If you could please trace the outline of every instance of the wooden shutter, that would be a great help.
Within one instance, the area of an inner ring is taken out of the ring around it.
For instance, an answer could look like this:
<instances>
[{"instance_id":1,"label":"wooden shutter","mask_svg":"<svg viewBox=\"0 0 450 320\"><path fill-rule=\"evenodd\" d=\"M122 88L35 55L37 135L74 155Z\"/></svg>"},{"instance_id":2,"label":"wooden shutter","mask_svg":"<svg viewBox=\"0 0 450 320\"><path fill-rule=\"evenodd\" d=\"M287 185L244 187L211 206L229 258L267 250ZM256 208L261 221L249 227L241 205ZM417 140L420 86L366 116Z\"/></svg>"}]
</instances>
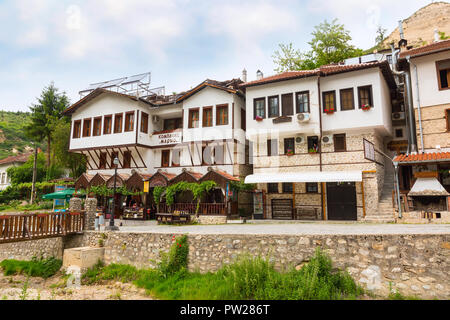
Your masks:
<instances>
[{"instance_id":1,"label":"wooden shutter","mask_svg":"<svg viewBox=\"0 0 450 320\"><path fill-rule=\"evenodd\" d=\"M284 94L286 95L282 95L282 116L291 116L294 114L293 109L293 94Z\"/></svg>"}]
</instances>

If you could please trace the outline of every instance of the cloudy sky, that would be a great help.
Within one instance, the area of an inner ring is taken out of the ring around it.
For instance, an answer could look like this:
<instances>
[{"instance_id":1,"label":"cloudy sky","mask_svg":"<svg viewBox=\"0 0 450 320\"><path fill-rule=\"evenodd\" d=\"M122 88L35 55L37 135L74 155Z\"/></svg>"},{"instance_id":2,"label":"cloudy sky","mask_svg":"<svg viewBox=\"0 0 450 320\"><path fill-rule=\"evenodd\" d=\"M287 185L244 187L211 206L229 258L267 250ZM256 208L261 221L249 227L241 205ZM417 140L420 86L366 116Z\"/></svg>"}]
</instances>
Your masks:
<instances>
[{"instance_id":1,"label":"cloudy sky","mask_svg":"<svg viewBox=\"0 0 450 320\"><path fill-rule=\"evenodd\" d=\"M221 80L240 77L243 67L248 70L249 80L254 79L259 68L267 75L274 73L273 54L279 43L293 43L296 48L306 50L314 27L325 19L329 21L337 17L351 32L354 46L368 48L374 45L377 26L381 25L391 31L397 26L398 20L406 18L420 8L430 3L429 0L251 0L92 0L88 1L42 0L0 0L0 109L26 111L39 95L43 87L53 81L57 87L67 93L73 103L79 99L78 92L92 83L152 71L152 86L166 86L166 93L178 92L189 89L207 78Z\"/></svg>"}]
</instances>

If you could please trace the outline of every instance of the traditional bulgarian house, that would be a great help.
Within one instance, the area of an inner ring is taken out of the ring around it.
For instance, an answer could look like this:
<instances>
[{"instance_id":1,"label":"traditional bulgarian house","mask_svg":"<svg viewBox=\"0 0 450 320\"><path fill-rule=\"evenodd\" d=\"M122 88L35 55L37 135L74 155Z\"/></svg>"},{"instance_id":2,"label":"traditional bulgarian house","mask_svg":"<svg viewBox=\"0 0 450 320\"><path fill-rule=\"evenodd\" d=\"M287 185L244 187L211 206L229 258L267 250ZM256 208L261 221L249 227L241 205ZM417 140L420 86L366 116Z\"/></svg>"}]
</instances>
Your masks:
<instances>
[{"instance_id":1,"label":"traditional bulgarian house","mask_svg":"<svg viewBox=\"0 0 450 320\"><path fill-rule=\"evenodd\" d=\"M230 182L237 181L251 173L245 134L245 103L243 92L237 87L243 81L237 79L223 82L207 80L187 92L168 96L151 92L145 95L137 93L123 92L109 88L107 82L103 87L90 90L86 96L65 111L72 119L71 141L69 151L85 154L88 164L88 172L78 179L76 186L87 188L97 185L104 185L111 187L116 180L116 187L123 186L133 190L144 191L144 182L148 183L148 190L150 194L155 186L167 186L180 181L199 182L206 178L217 181L220 187L217 195L204 201L220 202L225 207L228 195L226 192ZM118 175L114 177L115 167L113 160L117 157L119 161L117 169ZM146 202L150 203L153 197L147 197ZM221 184L225 178L229 184ZM123 87L115 84L114 89ZM225 213L223 207L220 213Z\"/></svg>"},{"instance_id":2,"label":"traditional bulgarian house","mask_svg":"<svg viewBox=\"0 0 450 320\"><path fill-rule=\"evenodd\" d=\"M0 160L0 190L3 190L10 186L10 177L8 177L7 169L14 166L19 166L26 162L27 162L28 158L33 154L31 153L26 153L28 154L23 154L16 156L11 156Z\"/></svg>"},{"instance_id":3,"label":"traditional bulgarian house","mask_svg":"<svg viewBox=\"0 0 450 320\"><path fill-rule=\"evenodd\" d=\"M410 74L411 80L411 99L413 107L413 126L414 139L413 144L417 145L416 150L399 156L395 158L399 174L399 186L403 213L407 213L407 217L416 218L428 216L450 219L449 213L450 169L450 40L440 41L436 36L436 41L431 44L416 48L402 50L399 55L398 68Z\"/></svg>"},{"instance_id":4,"label":"traditional bulgarian house","mask_svg":"<svg viewBox=\"0 0 450 320\"><path fill-rule=\"evenodd\" d=\"M391 202L393 174L392 162L383 155L387 150L386 146L393 138L392 113L392 100L397 96L397 86L387 60L363 63L357 61L353 63L324 66L318 69L283 73L273 76L265 77L259 72L255 81L246 82L242 86L246 91L247 117L247 136L250 142L253 155L254 174L246 178L246 183L256 183L260 192L255 203L261 205L254 211L261 216L268 219L373 220L393 220L393 205L386 213L379 209L379 201L388 196Z\"/></svg>"}]
</instances>

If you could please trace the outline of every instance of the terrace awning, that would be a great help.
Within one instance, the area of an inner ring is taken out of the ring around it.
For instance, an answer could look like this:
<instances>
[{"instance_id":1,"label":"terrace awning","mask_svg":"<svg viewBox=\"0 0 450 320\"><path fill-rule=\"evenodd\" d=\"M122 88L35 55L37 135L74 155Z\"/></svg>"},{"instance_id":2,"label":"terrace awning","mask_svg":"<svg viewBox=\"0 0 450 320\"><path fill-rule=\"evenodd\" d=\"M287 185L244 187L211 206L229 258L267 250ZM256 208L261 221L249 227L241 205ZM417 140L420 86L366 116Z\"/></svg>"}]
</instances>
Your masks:
<instances>
[{"instance_id":1,"label":"terrace awning","mask_svg":"<svg viewBox=\"0 0 450 320\"><path fill-rule=\"evenodd\" d=\"M327 171L325 172L287 172L274 173L258 174L247 176L244 182L248 184L259 183L300 183L327 182L362 182L362 171Z\"/></svg>"},{"instance_id":2,"label":"terrace awning","mask_svg":"<svg viewBox=\"0 0 450 320\"><path fill-rule=\"evenodd\" d=\"M442 185L436 178L417 178L416 182L408 194L408 196L429 196L431 197L448 196L450 195Z\"/></svg>"}]
</instances>

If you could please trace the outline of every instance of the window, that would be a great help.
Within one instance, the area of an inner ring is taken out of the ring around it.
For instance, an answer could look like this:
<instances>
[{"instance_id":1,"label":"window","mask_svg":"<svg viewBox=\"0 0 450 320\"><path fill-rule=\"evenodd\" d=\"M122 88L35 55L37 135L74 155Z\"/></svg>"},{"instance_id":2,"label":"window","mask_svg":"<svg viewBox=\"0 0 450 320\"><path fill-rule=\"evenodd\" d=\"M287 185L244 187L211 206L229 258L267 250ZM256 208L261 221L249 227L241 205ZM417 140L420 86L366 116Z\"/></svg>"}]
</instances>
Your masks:
<instances>
[{"instance_id":1,"label":"window","mask_svg":"<svg viewBox=\"0 0 450 320\"><path fill-rule=\"evenodd\" d=\"M269 106L268 113L269 118L279 117L279 98L278 96L268 97L268 102Z\"/></svg>"},{"instance_id":2,"label":"window","mask_svg":"<svg viewBox=\"0 0 450 320\"><path fill-rule=\"evenodd\" d=\"M115 158L117 157L117 158L119 157L117 152L112 152L111 155L111 159L110 168L115 168L114 161Z\"/></svg>"},{"instance_id":3,"label":"window","mask_svg":"<svg viewBox=\"0 0 450 320\"><path fill-rule=\"evenodd\" d=\"M286 95L282 95L282 116L292 116L293 114L293 94L284 94Z\"/></svg>"},{"instance_id":4,"label":"window","mask_svg":"<svg viewBox=\"0 0 450 320\"><path fill-rule=\"evenodd\" d=\"M143 112L142 113L141 122L141 126L140 131L144 133L148 133L148 125L149 115L147 113Z\"/></svg>"},{"instance_id":5,"label":"window","mask_svg":"<svg viewBox=\"0 0 450 320\"><path fill-rule=\"evenodd\" d=\"M123 154L123 168L130 168L131 166L131 152L129 151L125 151Z\"/></svg>"},{"instance_id":6,"label":"window","mask_svg":"<svg viewBox=\"0 0 450 320\"><path fill-rule=\"evenodd\" d=\"M213 110L212 107L204 107L203 109L203 113L202 126L205 127L213 127L212 118L213 120L212 115Z\"/></svg>"},{"instance_id":7,"label":"window","mask_svg":"<svg viewBox=\"0 0 450 320\"><path fill-rule=\"evenodd\" d=\"M91 119L84 119L83 124L83 137L89 137L91 134Z\"/></svg>"},{"instance_id":8,"label":"window","mask_svg":"<svg viewBox=\"0 0 450 320\"><path fill-rule=\"evenodd\" d=\"M296 93L296 113L308 113L310 112L309 101L309 91L304 91L306 92L302 92Z\"/></svg>"},{"instance_id":9,"label":"window","mask_svg":"<svg viewBox=\"0 0 450 320\"><path fill-rule=\"evenodd\" d=\"M134 111L132 112L127 112L125 115L125 126L124 131L126 132L130 132L134 130Z\"/></svg>"},{"instance_id":10,"label":"window","mask_svg":"<svg viewBox=\"0 0 450 320\"><path fill-rule=\"evenodd\" d=\"M202 149L202 165L211 165L212 163L212 150L210 146L203 146Z\"/></svg>"},{"instance_id":11,"label":"window","mask_svg":"<svg viewBox=\"0 0 450 320\"><path fill-rule=\"evenodd\" d=\"M245 131L246 129L246 111L243 109L241 109L241 129Z\"/></svg>"},{"instance_id":12,"label":"window","mask_svg":"<svg viewBox=\"0 0 450 320\"><path fill-rule=\"evenodd\" d=\"M278 156L278 141L277 139L273 139L271 140L267 140L267 155L270 156Z\"/></svg>"},{"instance_id":13,"label":"window","mask_svg":"<svg viewBox=\"0 0 450 320\"><path fill-rule=\"evenodd\" d=\"M445 111L445 115L447 127L447 131L450 132L450 109L446 109Z\"/></svg>"},{"instance_id":14,"label":"window","mask_svg":"<svg viewBox=\"0 0 450 320\"><path fill-rule=\"evenodd\" d=\"M323 106L324 112L336 111L336 92L334 91L330 91L328 92L324 92L323 95Z\"/></svg>"},{"instance_id":15,"label":"window","mask_svg":"<svg viewBox=\"0 0 450 320\"><path fill-rule=\"evenodd\" d=\"M355 109L354 104L354 99L353 88L349 88L351 89L346 89L340 90L340 97L341 107L341 111L352 110L354 110Z\"/></svg>"},{"instance_id":16,"label":"window","mask_svg":"<svg viewBox=\"0 0 450 320\"><path fill-rule=\"evenodd\" d=\"M316 183L306 183L306 192L309 193L318 193L318 184Z\"/></svg>"},{"instance_id":17,"label":"window","mask_svg":"<svg viewBox=\"0 0 450 320\"><path fill-rule=\"evenodd\" d=\"M176 118L172 119L164 119L163 130L166 131L174 130L183 128L182 127L182 118Z\"/></svg>"},{"instance_id":18,"label":"window","mask_svg":"<svg viewBox=\"0 0 450 320\"><path fill-rule=\"evenodd\" d=\"M293 192L293 183L283 183L282 185L283 193L288 193L292 194Z\"/></svg>"},{"instance_id":19,"label":"window","mask_svg":"<svg viewBox=\"0 0 450 320\"><path fill-rule=\"evenodd\" d=\"M169 167L170 165L170 150L162 150L161 157L161 167Z\"/></svg>"},{"instance_id":20,"label":"window","mask_svg":"<svg viewBox=\"0 0 450 320\"><path fill-rule=\"evenodd\" d=\"M436 66L438 75L438 80L439 90L445 90L450 88L449 86L450 80L450 58L449 60L439 61L436 62Z\"/></svg>"},{"instance_id":21,"label":"window","mask_svg":"<svg viewBox=\"0 0 450 320\"><path fill-rule=\"evenodd\" d=\"M4 171L1 175L1 184L5 184L6 178Z\"/></svg>"},{"instance_id":22,"label":"window","mask_svg":"<svg viewBox=\"0 0 450 320\"><path fill-rule=\"evenodd\" d=\"M265 98L260 98L258 99L254 99L254 119L256 119L258 117L264 119L266 118L265 111Z\"/></svg>"},{"instance_id":23,"label":"window","mask_svg":"<svg viewBox=\"0 0 450 320\"><path fill-rule=\"evenodd\" d=\"M217 144L214 148L214 156L215 164L219 165L224 164L224 155L225 145L223 144Z\"/></svg>"},{"instance_id":24,"label":"window","mask_svg":"<svg viewBox=\"0 0 450 320\"><path fill-rule=\"evenodd\" d=\"M402 138L403 136L403 129L396 129L395 132L395 137L398 138Z\"/></svg>"},{"instance_id":25,"label":"window","mask_svg":"<svg viewBox=\"0 0 450 320\"><path fill-rule=\"evenodd\" d=\"M99 165L99 169L106 169L106 163L107 157L107 153L103 152L100 152Z\"/></svg>"},{"instance_id":26,"label":"window","mask_svg":"<svg viewBox=\"0 0 450 320\"><path fill-rule=\"evenodd\" d=\"M337 134L333 136L334 142L334 151L337 152L342 152L346 151L346 135L344 134Z\"/></svg>"},{"instance_id":27,"label":"window","mask_svg":"<svg viewBox=\"0 0 450 320\"><path fill-rule=\"evenodd\" d=\"M81 130L81 120L76 120L75 122L74 120L73 134L73 138L80 138Z\"/></svg>"},{"instance_id":28,"label":"window","mask_svg":"<svg viewBox=\"0 0 450 320\"><path fill-rule=\"evenodd\" d=\"M285 155L290 154L295 154L295 138L287 138L285 139L284 140L284 151Z\"/></svg>"},{"instance_id":29,"label":"window","mask_svg":"<svg viewBox=\"0 0 450 320\"><path fill-rule=\"evenodd\" d=\"M172 165L173 167L177 167L180 166L181 150L179 149L173 149L172 152Z\"/></svg>"},{"instance_id":30,"label":"window","mask_svg":"<svg viewBox=\"0 0 450 320\"><path fill-rule=\"evenodd\" d=\"M199 126L199 109L190 109L189 112L189 128L198 128Z\"/></svg>"},{"instance_id":31,"label":"window","mask_svg":"<svg viewBox=\"0 0 450 320\"><path fill-rule=\"evenodd\" d=\"M358 92L359 108L361 109L363 106L368 105L372 107L373 107L372 94L372 86L363 86L365 87L360 87L358 88Z\"/></svg>"},{"instance_id":32,"label":"window","mask_svg":"<svg viewBox=\"0 0 450 320\"><path fill-rule=\"evenodd\" d=\"M224 125L228 125L228 104L224 105L218 105L216 108L216 124L217 126Z\"/></svg>"},{"instance_id":33,"label":"window","mask_svg":"<svg viewBox=\"0 0 450 320\"><path fill-rule=\"evenodd\" d=\"M268 193L274 194L275 193L279 193L278 186L278 184L276 183L268 183L267 190L268 188Z\"/></svg>"},{"instance_id":34,"label":"window","mask_svg":"<svg viewBox=\"0 0 450 320\"><path fill-rule=\"evenodd\" d=\"M115 115L114 126L114 133L121 133L122 131L123 114L121 113Z\"/></svg>"},{"instance_id":35,"label":"window","mask_svg":"<svg viewBox=\"0 0 450 320\"><path fill-rule=\"evenodd\" d=\"M309 136L307 139L308 148L308 152L311 153L318 153L319 151L319 137L317 136Z\"/></svg>"},{"instance_id":36,"label":"window","mask_svg":"<svg viewBox=\"0 0 450 320\"><path fill-rule=\"evenodd\" d=\"M104 117L104 125L103 134L109 134L111 133L112 123L112 115L109 115Z\"/></svg>"},{"instance_id":37,"label":"window","mask_svg":"<svg viewBox=\"0 0 450 320\"><path fill-rule=\"evenodd\" d=\"M98 118L94 118L93 131L93 136L99 136L101 135L102 121L102 117L96 117Z\"/></svg>"}]
</instances>

